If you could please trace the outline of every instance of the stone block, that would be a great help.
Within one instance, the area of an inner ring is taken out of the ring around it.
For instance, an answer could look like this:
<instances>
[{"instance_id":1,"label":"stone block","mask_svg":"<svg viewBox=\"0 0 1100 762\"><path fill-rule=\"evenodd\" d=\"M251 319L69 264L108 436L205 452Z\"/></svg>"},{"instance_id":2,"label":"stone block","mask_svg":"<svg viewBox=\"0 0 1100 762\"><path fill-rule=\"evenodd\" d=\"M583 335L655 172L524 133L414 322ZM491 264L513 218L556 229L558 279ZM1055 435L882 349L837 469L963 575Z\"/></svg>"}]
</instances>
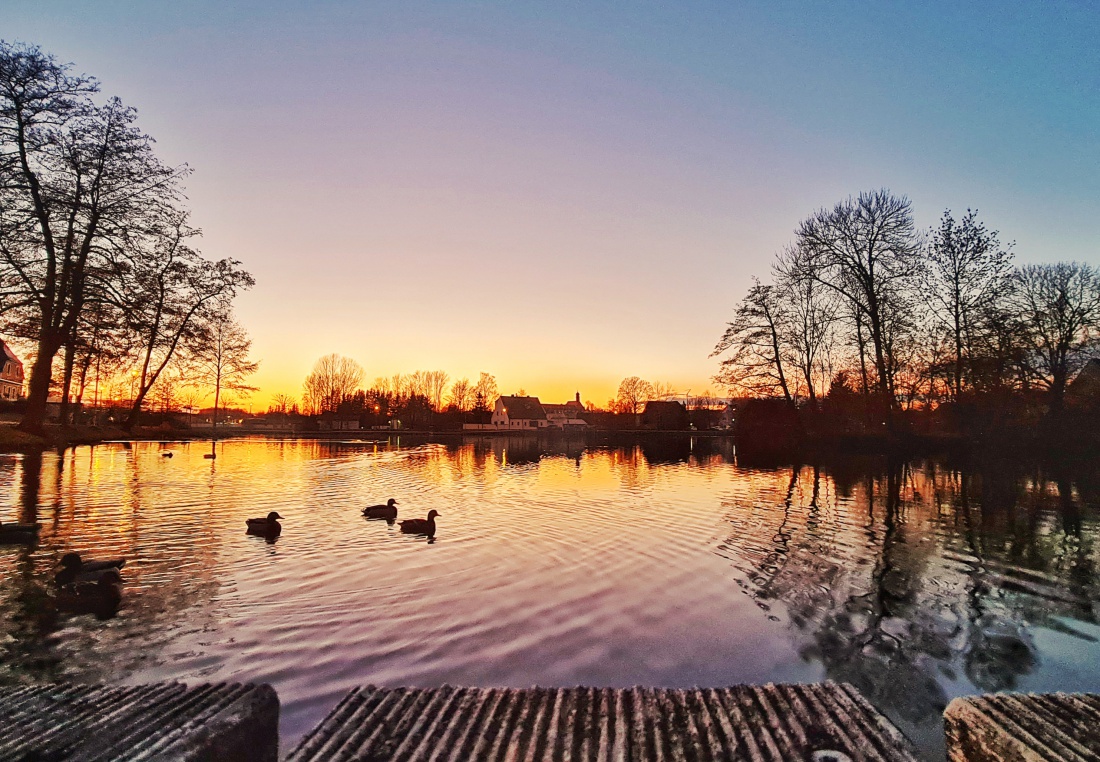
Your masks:
<instances>
[{"instance_id":1,"label":"stone block","mask_svg":"<svg viewBox=\"0 0 1100 762\"><path fill-rule=\"evenodd\" d=\"M279 702L275 690L269 685L222 684L184 685L176 682L133 686L50 684L0 688L0 762L106 762L110 760L171 760L181 762L273 762L277 761Z\"/></svg>"},{"instance_id":2,"label":"stone block","mask_svg":"<svg viewBox=\"0 0 1100 762\"><path fill-rule=\"evenodd\" d=\"M1019 694L1005 693L954 699L944 712L948 759L952 762L1083 762L1100 759L1100 694Z\"/></svg>"}]
</instances>

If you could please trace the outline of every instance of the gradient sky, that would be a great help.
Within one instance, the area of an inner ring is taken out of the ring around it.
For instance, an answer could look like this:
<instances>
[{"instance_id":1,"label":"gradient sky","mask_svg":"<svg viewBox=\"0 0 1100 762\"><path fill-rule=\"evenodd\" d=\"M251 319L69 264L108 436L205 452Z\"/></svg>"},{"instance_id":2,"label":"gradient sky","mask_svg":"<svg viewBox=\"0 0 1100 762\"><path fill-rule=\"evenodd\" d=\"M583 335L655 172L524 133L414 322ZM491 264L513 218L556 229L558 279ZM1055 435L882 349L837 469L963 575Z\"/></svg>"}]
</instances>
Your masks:
<instances>
[{"instance_id":1,"label":"gradient sky","mask_svg":"<svg viewBox=\"0 0 1100 762\"><path fill-rule=\"evenodd\" d=\"M800 218L858 191L885 186L912 199L919 227L933 226L944 209L975 207L1024 262L1077 259L1100 265L1100 8L1093 2L570 3L148 2L5 0L0 7L0 38L35 43L102 81L103 91L136 106L167 163L189 163L188 196L206 255L241 259L258 284L238 301L239 316L254 337L258 409L275 393L297 395L315 359L333 351L360 361L368 378L437 367L457 377L494 373L504 394L523 389L550 402L581 396L603 405L628 374L672 383L681 392L711 388L718 361L707 358L754 273L765 278L773 253L789 241Z\"/></svg>"}]
</instances>

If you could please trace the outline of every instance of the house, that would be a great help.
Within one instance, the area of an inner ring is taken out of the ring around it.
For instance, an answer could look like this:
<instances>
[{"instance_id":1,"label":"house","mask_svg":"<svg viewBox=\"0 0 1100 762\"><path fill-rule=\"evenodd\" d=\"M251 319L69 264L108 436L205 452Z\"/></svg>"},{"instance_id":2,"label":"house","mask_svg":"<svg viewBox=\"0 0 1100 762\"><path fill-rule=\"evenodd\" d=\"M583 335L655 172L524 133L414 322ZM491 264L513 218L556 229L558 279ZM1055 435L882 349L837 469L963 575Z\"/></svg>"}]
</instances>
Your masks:
<instances>
[{"instance_id":1,"label":"house","mask_svg":"<svg viewBox=\"0 0 1100 762\"><path fill-rule=\"evenodd\" d=\"M494 429L534 430L547 428L549 424L545 410L537 397L521 396L502 396L496 401L492 415L491 424Z\"/></svg>"},{"instance_id":2,"label":"house","mask_svg":"<svg viewBox=\"0 0 1100 762\"><path fill-rule=\"evenodd\" d=\"M1065 396L1067 404L1074 406L1085 407L1100 406L1100 359L1092 358L1066 387Z\"/></svg>"},{"instance_id":3,"label":"house","mask_svg":"<svg viewBox=\"0 0 1100 762\"><path fill-rule=\"evenodd\" d=\"M330 412L324 412L320 417L318 421L319 430L327 431L361 430L361 425L359 416L341 415Z\"/></svg>"},{"instance_id":4,"label":"house","mask_svg":"<svg viewBox=\"0 0 1100 762\"><path fill-rule=\"evenodd\" d=\"M587 422L579 417L585 410L578 391L575 399L563 404L542 403L543 408L550 426L559 429L579 429L588 426Z\"/></svg>"},{"instance_id":5,"label":"house","mask_svg":"<svg viewBox=\"0 0 1100 762\"><path fill-rule=\"evenodd\" d=\"M21 361L4 341L0 338L0 360L3 364L0 370L0 399L7 400L13 400L20 399L23 395L23 388L24 374L23 365Z\"/></svg>"},{"instance_id":6,"label":"house","mask_svg":"<svg viewBox=\"0 0 1100 762\"><path fill-rule=\"evenodd\" d=\"M684 405L677 401L666 401L652 400L647 402L641 416L641 424L643 428L659 430L686 430L690 428L689 416Z\"/></svg>"}]
</instances>

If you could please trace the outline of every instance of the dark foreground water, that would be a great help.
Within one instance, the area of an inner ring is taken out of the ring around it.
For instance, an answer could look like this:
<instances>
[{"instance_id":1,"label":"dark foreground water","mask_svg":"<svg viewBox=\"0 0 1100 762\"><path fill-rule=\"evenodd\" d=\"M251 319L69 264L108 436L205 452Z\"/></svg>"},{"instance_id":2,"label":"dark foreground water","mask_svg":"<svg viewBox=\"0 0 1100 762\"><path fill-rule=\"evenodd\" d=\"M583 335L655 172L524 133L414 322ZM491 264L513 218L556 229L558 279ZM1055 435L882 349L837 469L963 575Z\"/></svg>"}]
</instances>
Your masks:
<instances>
[{"instance_id":1,"label":"dark foreground water","mask_svg":"<svg viewBox=\"0 0 1100 762\"><path fill-rule=\"evenodd\" d=\"M0 455L0 521L37 520L43 526L38 547L0 546L0 682L64 680L136 683L157 680L271 682L282 698L282 744L286 751L354 685L479 685L722 686L742 682L840 680L852 682L932 758L942 755L940 713L954 696L998 690L1100 690L1100 627L1097 622L1100 479L1096 465L1054 467L1014 462L966 469L932 461L892 463L884 459L836 459L827 464L763 468L737 462L729 443L683 439L601 450L500 439L458 445L254 440L219 442L216 461L202 458L210 443L109 444L35 456ZM88 556L126 556L124 605L112 620L56 612L48 584L60 555L72 549ZM403 518L441 512L434 544L360 516L359 507L397 497ZM283 536L273 545L244 533L244 520L272 510L285 516Z\"/></svg>"}]
</instances>

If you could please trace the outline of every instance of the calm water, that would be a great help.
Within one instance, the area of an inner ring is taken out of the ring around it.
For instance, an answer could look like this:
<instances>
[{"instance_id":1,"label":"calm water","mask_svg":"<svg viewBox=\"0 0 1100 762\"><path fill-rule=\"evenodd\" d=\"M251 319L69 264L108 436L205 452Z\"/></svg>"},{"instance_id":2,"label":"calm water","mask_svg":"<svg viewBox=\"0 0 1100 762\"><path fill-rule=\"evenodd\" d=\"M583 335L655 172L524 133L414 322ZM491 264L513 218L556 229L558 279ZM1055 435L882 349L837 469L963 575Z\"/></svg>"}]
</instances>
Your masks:
<instances>
[{"instance_id":1,"label":"calm water","mask_svg":"<svg viewBox=\"0 0 1100 762\"><path fill-rule=\"evenodd\" d=\"M701 440L611 449L550 448L500 439L457 446L255 440L219 442L216 461L202 459L210 443L109 444L35 456L0 455L0 521L37 519L43 526L38 547L0 546L0 681L68 680L136 683L157 680L272 682L282 699L282 744L286 751L354 685L488 685L719 686L742 682L840 680L853 682L933 758L942 754L939 713L953 696L996 690L1100 690L1100 628L1097 617L1100 480L1096 468L1053 470L1018 463L965 471L926 461L842 460L815 467L754 468L736 462L730 445ZM124 605L111 621L57 613L50 604L48 581L61 554L73 549L87 556L126 556ZM435 543L361 517L359 507L397 497L402 519L441 511ZM284 515L284 534L274 545L244 533L244 519L271 511Z\"/></svg>"}]
</instances>

